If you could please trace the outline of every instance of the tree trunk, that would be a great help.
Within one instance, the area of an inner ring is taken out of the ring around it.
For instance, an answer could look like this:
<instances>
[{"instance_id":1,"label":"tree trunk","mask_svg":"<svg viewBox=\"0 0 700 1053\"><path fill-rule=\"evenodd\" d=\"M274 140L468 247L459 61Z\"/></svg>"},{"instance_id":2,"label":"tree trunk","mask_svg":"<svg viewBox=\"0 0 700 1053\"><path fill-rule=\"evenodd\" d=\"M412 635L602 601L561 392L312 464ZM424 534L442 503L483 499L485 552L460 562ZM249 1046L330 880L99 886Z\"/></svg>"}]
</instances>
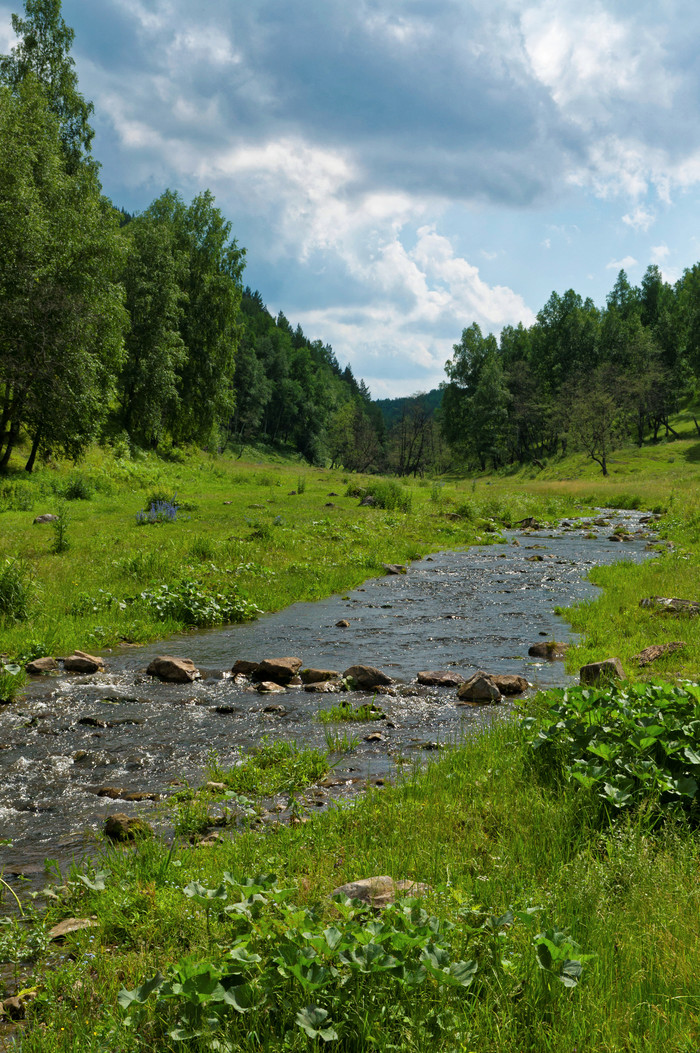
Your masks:
<instances>
[{"instance_id":1,"label":"tree trunk","mask_svg":"<svg viewBox=\"0 0 700 1053\"><path fill-rule=\"evenodd\" d=\"M10 457L19 434L19 423L14 422L11 424L7 439L7 446L0 462L0 472L4 472L7 468L10 458Z\"/></svg>"},{"instance_id":2,"label":"tree trunk","mask_svg":"<svg viewBox=\"0 0 700 1053\"><path fill-rule=\"evenodd\" d=\"M25 466L25 471L30 474L33 470L40 442L41 441L42 429L41 425L39 425L34 436L30 455Z\"/></svg>"}]
</instances>

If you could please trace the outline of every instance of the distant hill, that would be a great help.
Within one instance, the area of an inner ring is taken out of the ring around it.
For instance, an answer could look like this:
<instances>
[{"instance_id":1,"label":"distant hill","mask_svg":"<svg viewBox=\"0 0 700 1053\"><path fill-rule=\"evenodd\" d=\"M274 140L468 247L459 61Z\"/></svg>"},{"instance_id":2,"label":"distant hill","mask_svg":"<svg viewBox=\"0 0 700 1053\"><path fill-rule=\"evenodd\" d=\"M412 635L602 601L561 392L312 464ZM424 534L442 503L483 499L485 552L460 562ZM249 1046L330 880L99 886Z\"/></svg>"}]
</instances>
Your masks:
<instances>
[{"instance_id":1,"label":"distant hill","mask_svg":"<svg viewBox=\"0 0 700 1053\"><path fill-rule=\"evenodd\" d=\"M374 400L381 412L386 428L390 429L401 417L406 404L420 400L428 409L431 415L441 406L443 395L443 389L437 388L426 393L420 392L412 396L389 399Z\"/></svg>"}]
</instances>

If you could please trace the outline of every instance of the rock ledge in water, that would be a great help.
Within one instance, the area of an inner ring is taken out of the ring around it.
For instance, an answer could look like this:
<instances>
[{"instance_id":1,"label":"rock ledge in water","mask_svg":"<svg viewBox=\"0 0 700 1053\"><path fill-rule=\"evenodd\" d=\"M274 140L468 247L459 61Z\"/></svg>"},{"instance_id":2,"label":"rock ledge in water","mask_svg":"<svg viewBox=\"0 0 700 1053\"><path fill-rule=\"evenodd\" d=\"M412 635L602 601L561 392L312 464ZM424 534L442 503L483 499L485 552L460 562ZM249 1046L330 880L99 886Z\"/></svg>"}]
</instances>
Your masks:
<instances>
[{"instance_id":1,"label":"rock ledge in water","mask_svg":"<svg viewBox=\"0 0 700 1053\"><path fill-rule=\"evenodd\" d=\"M102 658L88 654L79 650L75 650L71 655L63 660L63 667L65 671L89 674L99 672L104 670L104 662Z\"/></svg>"},{"instance_id":2,"label":"rock ledge in water","mask_svg":"<svg viewBox=\"0 0 700 1053\"><path fill-rule=\"evenodd\" d=\"M492 677L483 671L479 671L459 687L457 694L459 704L485 704L498 703L501 699L501 694Z\"/></svg>"},{"instance_id":3,"label":"rock ledge in water","mask_svg":"<svg viewBox=\"0 0 700 1053\"><path fill-rule=\"evenodd\" d=\"M380 670L374 667L361 665L354 665L345 670L343 674L344 679L352 682L361 689L367 690L371 690L378 687L391 685L393 682L392 678Z\"/></svg>"}]
</instances>

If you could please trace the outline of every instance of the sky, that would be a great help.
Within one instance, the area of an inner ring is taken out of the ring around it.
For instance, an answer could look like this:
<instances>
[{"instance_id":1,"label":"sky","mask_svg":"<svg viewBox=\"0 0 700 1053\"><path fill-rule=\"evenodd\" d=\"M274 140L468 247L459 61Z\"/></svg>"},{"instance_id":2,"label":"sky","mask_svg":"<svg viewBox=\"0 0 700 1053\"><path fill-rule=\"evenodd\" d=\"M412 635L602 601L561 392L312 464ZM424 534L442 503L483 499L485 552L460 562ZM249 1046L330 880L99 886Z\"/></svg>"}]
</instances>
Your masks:
<instances>
[{"instance_id":1,"label":"sky","mask_svg":"<svg viewBox=\"0 0 700 1053\"><path fill-rule=\"evenodd\" d=\"M444 380L444 365L463 329L475 322L496 334L506 324L531 324L551 293L573 288L602 306L620 268L637 284L651 262L672 282L700 259L700 64L697 57L700 8L689 0L354 0L104 0L63 0L63 18L76 31L73 49L80 89L95 104L93 152L102 165L102 186L117 206L142 211L168 187L188 200L208 187L248 256L243 282L258 290L273 315L280 310L311 339L322 339L378 399L429 390ZM10 16L21 4L0 0L0 52L7 53L13 42Z\"/></svg>"}]
</instances>

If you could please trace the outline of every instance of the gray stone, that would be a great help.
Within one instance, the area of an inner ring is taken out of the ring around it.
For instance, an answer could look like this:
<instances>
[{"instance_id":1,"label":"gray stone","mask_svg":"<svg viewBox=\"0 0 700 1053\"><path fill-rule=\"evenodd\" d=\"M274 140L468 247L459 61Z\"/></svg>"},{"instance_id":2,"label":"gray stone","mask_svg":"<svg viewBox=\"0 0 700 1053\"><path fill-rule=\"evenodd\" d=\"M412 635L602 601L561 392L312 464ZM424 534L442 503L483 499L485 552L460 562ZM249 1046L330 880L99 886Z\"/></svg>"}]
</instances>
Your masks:
<instances>
[{"instance_id":1,"label":"gray stone","mask_svg":"<svg viewBox=\"0 0 700 1053\"><path fill-rule=\"evenodd\" d=\"M392 564L382 563L382 567L384 568L386 575L399 575L407 573L407 569L405 565Z\"/></svg>"},{"instance_id":2,"label":"gray stone","mask_svg":"<svg viewBox=\"0 0 700 1053\"><path fill-rule=\"evenodd\" d=\"M459 704L490 704L500 702L501 694L490 675L483 671L479 671L459 687L457 694Z\"/></svg>"},{"instance_id":3,"label":"gray stone","mask_svg":"<svg viewBox=\"0 0 700 1053\"><path fill-rule=\"evenodd\" d=\"M350 623L347 619L342 619L335 623L337 628L345 628L349 627Z\"/></svg>"},{"instance_id":4,"label":"gray stone","mask_svg":"<svg viewBox=\"0 0 700 1053\"><path fill-rule=\"evenodd\" d=\"M337 693L344 690L344 685L341 679L332 680L308 683L304 687L304 691L311 693Z\"/></svg>"},{"instance_id":5,"label":"gray stone","mask_svg":"<svg viewBox=\"0 0 700 1053\"><path fill-rule=\"evenodd\" d=\"M167 655L155 657L146 670L148 674L157 678L164 682L179 683L192 683L197 677L199 672L191 660Z\"/></svg>"},{"instance_id":6,"label":"gray stone","mask_svg":"<svg viewBox=\"0 0 700 1053\"><path fill-rule=\"evenodd\" d=\"M599 662L588 664L581 668L579 673L580 683L582 684L595 686L607 684L614 680L625 680L625 674L620 659L616 657Z\"/></svg>"},{"instance_id":7,"label":"gray stone","mask_svg":"<svg viewBox=\"0 0 700 1053\"><path fill-rule=\"evenodd\" d=\"M59 518L59 516L54 514L41 514L34 518L33 523L36 524L42 524L57 521Z\"/></svg>"}]
</instances>

